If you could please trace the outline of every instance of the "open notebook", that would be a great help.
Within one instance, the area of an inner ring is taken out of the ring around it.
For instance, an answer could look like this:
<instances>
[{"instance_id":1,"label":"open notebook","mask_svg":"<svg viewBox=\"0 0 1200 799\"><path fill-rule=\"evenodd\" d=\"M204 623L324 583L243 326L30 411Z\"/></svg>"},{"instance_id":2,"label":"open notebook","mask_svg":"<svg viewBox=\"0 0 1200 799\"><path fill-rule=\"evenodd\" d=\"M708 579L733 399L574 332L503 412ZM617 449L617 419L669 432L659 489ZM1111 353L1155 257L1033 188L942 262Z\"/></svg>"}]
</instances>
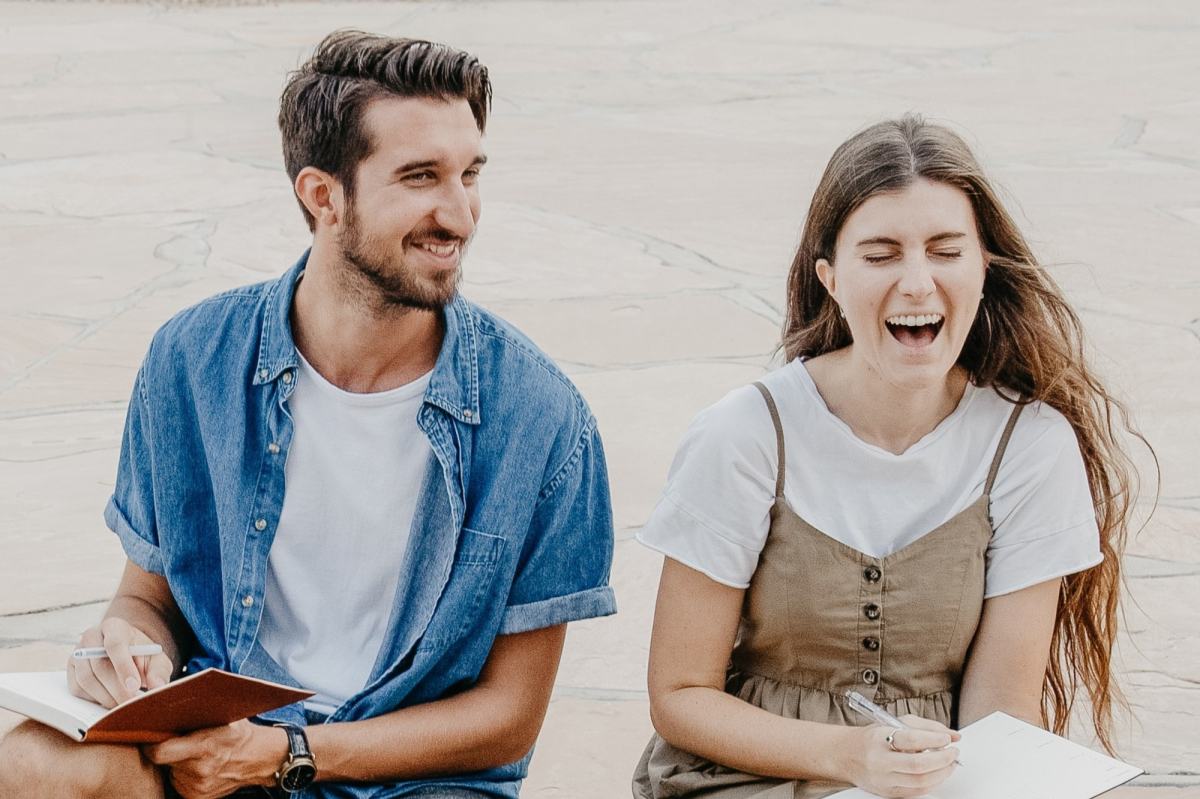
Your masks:
<instances>
[{"instance_id":1,"label":"open notebook","mask_svg":"<svg viewBox=\"0 0 1200 799\"><path fill-rule=\"evenodd\" d=\"M220 726L308 698L313 693L216 669L207 669L145 693L110 710L69 693L65 671L0 674L0 706L31 718L56 729L76 740L110 743L153 743L203 728Z\"/></svg>"},{"instance_id":2,"label":"open notebook","mask_svg":"<svg viewBox=\"0 0 1200 799\"><path fill-rule=\"evenodd\" d=\"M1143 770L1105 756L1001 712L994 713L962 729L962 738L957 744L962 765L926 799L1091 799L1138 776ZM875 799L875 794L856 788L834 794L827 799Z\"/></svg>"}]
</instances>

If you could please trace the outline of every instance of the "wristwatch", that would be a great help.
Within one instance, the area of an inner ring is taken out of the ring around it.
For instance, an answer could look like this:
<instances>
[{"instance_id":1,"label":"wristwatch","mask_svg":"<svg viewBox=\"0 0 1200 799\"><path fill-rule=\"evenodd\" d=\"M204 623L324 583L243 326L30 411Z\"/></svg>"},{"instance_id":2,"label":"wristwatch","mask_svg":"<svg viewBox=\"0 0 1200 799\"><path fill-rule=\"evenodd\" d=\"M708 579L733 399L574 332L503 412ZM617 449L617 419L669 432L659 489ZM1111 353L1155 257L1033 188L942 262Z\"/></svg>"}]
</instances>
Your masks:
<instances>
[{"instance_id":1,"label":"wristwatch","mask_svg":"<svg viewBox=\"0 0 1200 799\"><path fill-rule=\"evenodd\" d=\"M317 773L315 761L309 748L306 736L302 728L289 723L279 723L274 726L284 729L288 736L289 750L288 756L275 774L277 787L286 795L294 794L308 787L315 781Z\"/></svg>"}]
</instances>

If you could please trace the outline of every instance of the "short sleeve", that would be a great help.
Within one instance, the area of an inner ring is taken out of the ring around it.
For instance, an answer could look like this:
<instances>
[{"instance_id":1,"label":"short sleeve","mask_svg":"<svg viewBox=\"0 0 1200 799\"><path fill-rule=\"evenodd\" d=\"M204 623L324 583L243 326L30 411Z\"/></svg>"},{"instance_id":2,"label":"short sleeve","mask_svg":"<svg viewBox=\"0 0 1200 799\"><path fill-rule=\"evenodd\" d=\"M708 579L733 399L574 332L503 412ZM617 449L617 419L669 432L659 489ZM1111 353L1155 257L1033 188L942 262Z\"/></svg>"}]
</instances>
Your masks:
<instances>
[{"instance_id":1,"label":"short sleeve","mask_svg":"<svg viewBox=\"0 0 1200 799\"><path fill-rule=\"evenodd\" d=\"M1073 428L1061 414L1045 406L1035 406L1025 411L1041 417L1034 422L1036 438L1022 451L1005 458L992 493L994 532L987 554L985 598L1010 593L1032 585L1087 569L1100 563L1099 533L1084 463Z\"/></svg>"},{"instance_id":2,"label":"short sleeve","mask_svg":"<svg viewBox=\"0 0 1200 799\"><path fill-rule=\"evenodd\" d=\"M774 428L764 399L752 385L739 388L694 418L675 455L661 499L637 537L641 543L722 583L735 588L748 588L769 529L778 461Z\"/></svg>"},{"instance_id":3,"label":"short sleeve","mask_svg":"<svg viewBox=\"0 0 1200 799\"><path fill-rule=\"evenodd\" d=\"M613 522L607 473L602 445L594 420L590 420L573 453L542 490L522 552L498 634L512 634L554 626L577 620L609 615L616 612L615 596L608 584L613 551Z\"/></svg>"},{"instance_id":4,"label":"short sleeve","mask_svg":"<svg viewBox=\"0 0 1200 799\"><path fill-rule=\"evenodd\" d=\"M127 413L114 491L104 511L104 519L110 530L117 534L128 558L149 573L163 574L164 570L155 521L154 480L152 451L143 367L138 373Z\"/></svg>"}]
</instances>

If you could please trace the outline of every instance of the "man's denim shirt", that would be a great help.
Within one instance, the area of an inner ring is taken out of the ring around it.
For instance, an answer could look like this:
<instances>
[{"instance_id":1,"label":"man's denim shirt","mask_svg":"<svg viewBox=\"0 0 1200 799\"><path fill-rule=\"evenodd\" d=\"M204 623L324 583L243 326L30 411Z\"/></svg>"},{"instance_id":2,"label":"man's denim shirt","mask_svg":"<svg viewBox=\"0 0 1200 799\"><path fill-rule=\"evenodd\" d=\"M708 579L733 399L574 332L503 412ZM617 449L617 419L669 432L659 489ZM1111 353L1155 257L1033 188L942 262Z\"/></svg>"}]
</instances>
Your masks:
<instances>
[{"instance_id":1,"label":"man's denim shirt","mask_svg":"<svg viewBox=\"0 0 1200 799\"><path fill-rule=\"evenodd\" d=\"M569 380L523 334L460 296L444 310L445 338L417 419L435 453L424 479L396 597L379 597L392 607L388 631L368 684L328 718L329 723L363 719L463 692L475 683L496 637L615 613L615 600L608 582L613 542L610 498L604 457L594 417ZM279 279L218 295L180 313L157 332L136 381L128 412L115 490L104 516L133 562L165 578L197 641L187 670L215 667L295 685L258 643L268 556L285 493L284 467L293 433L287 402L299 362L288 319L294 291L308 254ZM302 797L387 797L452 794L455 787L515 798L527 769L529 755L516 763L463 777L372 785L316 783ZM305 723L302 709L296 704L263 717ZM344 585L313 585L335 604Z\"/></svg>"}]
</instances>

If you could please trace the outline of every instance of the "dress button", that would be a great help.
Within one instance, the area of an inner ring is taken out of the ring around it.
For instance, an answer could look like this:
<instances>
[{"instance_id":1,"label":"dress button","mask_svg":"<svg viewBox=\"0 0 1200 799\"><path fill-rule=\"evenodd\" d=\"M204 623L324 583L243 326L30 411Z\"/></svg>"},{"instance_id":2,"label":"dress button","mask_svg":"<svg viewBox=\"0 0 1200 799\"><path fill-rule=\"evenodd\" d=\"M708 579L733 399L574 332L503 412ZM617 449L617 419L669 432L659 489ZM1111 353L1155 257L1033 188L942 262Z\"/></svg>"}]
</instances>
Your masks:
<instances>
[{"instance_id":1,"label":"dress button","mask_svg":"<svg viewBox=\"0 0 1200 799\"><path fill-rule=\"evenodd\" d=\"M881 608L876 604L872 603L864 606L864 614L867 619L872 620L876 620L880 618L881 614Z\"/></svg>"},{"instance_id":2,"label":"dress button","mask_svg":"<svg viewBox=\"0 0 1200 799\"><path fill-rule=\"evenodd\" d=\"M878 682L879 676L878 672L872 669L867 669L863 671L862 676L863 682L869 685L874 685Z\"/></svg>"},{"instance_id":3,"label":"dress button","mask_svg":"<svg viewBox=\"0 0 1200 799\"><path fill-rule=\"evenodd\" d=\"M881 570L875 566L869 566L863 570L864 579L869 583L877 583L881 577Z\"/></svg>"},{"instance_id":4,"label":"dress button","mask_svg":"<svg viewBox=\"0 0 1200 799\"><path fill-rule=\"evenodd\" d=\"M254 599L252 595L247 595L243 597L242 602L243 607L247 608L251 608L254 604Z\"/></svg>"},{"instance_id":5,"label":"dress button","mask_svg":"<svg viewBox=\"0 0 1200 799\"><path fill-rule=\"evenodd\" d=\"M267 447L269 453L273 454L277 454L280 452L280 448L278 444L274 442L270 442Z\"/></svg>"},{"instance_id":6,"label":"dress button","mask_svg":"<svg viewBox=\"0 0 1200 799\"><path fill-rule=\"evenodd\" d=\"M879 639L872 637L867 637L862 640L863 648L869 651L877 651L880 647L880 643Z\"/></svg>"},{"instance_id":7,"label":"dress button","mask_svg":"<svg viewBox=\"0 0 1200 799\"><path fill-rule=\"evenodd\" d=\"M265 519L260 518L255 521L254 525L255 529L259 531L263 531L266 527L267 523Z\"/></svg>"}]
</instances>

